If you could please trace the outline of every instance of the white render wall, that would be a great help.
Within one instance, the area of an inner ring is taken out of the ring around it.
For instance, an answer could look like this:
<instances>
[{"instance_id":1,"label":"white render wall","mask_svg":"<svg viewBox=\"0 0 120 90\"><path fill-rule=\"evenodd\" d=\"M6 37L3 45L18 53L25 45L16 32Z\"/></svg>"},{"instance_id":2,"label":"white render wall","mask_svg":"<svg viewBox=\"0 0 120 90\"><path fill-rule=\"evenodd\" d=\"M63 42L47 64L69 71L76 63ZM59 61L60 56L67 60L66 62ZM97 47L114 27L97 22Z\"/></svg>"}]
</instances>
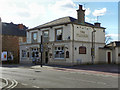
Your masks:
<instances>
[{"instance_id":1,"label":"white render wall","mask_svg":"<svg viewBox=\"0 0 120 90\"><path fill-rule=\"evenodd\" d=\"M95 28L94 29L91 27L78 25L74 25L74 36L76 41L84 41L91 42L92 40L92 31L95 30L96 30L95 35L95 42L101 43L105 43L105 33L102 31L105 29Z\"/></svg>"},{"instance_id":2,"label":"white render wall","mask_svg":"<svg viewBox=\"0 0 120 90\"><path fill-rule=\"evenodd\" d=\"M24 64L24 63L28 64L27 63L29 64L32 63L31 52L31 48L39 48L39 45L20 45L20 63ZM29 57L22 57L22 50L24 50L28 52L29 52Z\"/></svg>"},{"instance_id":3,"label":"white render wall","mask_svg":"<svg viewBox=\"0 0 120 90\"><path fill-rule=\"evenodd\" d=\"M55 29L59 28L63 28L63 40L68 40L69 35L70 36L70 40L72 40L72 25L70 24L66 25L68 26L63 25L57 26L55 26L51 28L44 28L39 30L35 30L27 31L27 43L31 43L31 39L32 35L31 37L33 31L34 32L38 32L38 42L42 42L40 41L41 39L40 35L41 36L42 35L42 31L49 30L49 41L52 42L50 41L55 41Z\"/></svg>"},{"instance_id":4,"label":"white render wall","mask_svg":"<svg viewBox=\"0 0 120 90\"><path fill-rule=\"evenodd\" d=\"M43 31L48 30L49 32L49 39L50 43L48 44L48 47L52 48L51 49L48 53L52 53L52 57L52 58L49 58L49 64L63 64L61 65L69 64L69 65L73 64L90 63L91 63L91 47L92 43L91 45L92 34L93 28L91 27L78 25L74 24L75 25L69 24L65 25L55 26L51 28L44 28L39 30L35 30L27 31L27 43L31 44L31 47L33 47L33 45L31 43L32 32L38 32L38 43L42 41L39 40L41 40L41 36ZM95 28L96 32L95 33L95 61L94 59L95 63L96 63L100 61L99 58L99 47L103 47L105 45L104 40L105 42L105 32L104 34L103 29L97 28ZM54 57L54 47L57 46L61 46L61 45L68 48L65 48L65 52L68 51L69 51L69 58L65 58L64 60L55 60L53 57ZM56 42L55 39L55 30L58 28L63 28L63 41L61 42ZM81 46L85 46L87 51L87 53L85 54L79 54L79 47ZM24 49L25 46L21 46L21 50ZM73 35L74 37L74 42L72 41L73 39ZM70 37L70 40L68 40L68 37ZM77 50L74 49L77 48ZM73 34L74 31L74 36ZM53 44L54 42L54 46Z\"/></svg>"},{"instance_id":5,"label":"white render wall","mask_svg":"<svg viewBox=\"0 0 120 90\"><path fill-rule=\"evenodd\" d=\"M115 53L115 59L116 63L120 63L120 56L117 55L120 53L120 47L116 47L115 50L116 55Z\"/></svg>"}]
</instances>

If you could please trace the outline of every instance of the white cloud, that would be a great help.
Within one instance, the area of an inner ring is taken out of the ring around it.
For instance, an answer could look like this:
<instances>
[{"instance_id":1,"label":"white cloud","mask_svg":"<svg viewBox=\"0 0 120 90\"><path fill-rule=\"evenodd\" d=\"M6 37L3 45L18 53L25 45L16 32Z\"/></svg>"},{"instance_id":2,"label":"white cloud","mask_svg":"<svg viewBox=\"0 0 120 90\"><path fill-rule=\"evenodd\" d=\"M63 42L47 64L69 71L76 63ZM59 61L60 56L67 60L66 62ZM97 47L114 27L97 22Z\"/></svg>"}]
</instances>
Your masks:
<instances>
[{"instance_id":1,"label":"white cloud","mask_svg":"<svg viewBox=\"0 0 120 90\"><path fill-rule=\"evenodd\" d=\"M46 0L42 1L38 0L34 1L28 0L1 0L0 3L0 17L1 17L3 22L9 22L18 23L22 23L26 25L27 26L34 27L38 25L42 24L55 19L66 16L71 16L76 18L77 16L76 7L75 9L76 5L72 0L63 0L57 1L59 0L50 1Z\"/></svg>"},{"instance_id":2,"label":"white cloud","mask_svg":"<svg viewBox=\"0 0 120 90\"><path fill-rule=\"evenodd\" d=\"M58 18L58 17L62 17L67 16L77 17L76 9L75 6L76 6L73 2L72 0L62 0L58 1L54 4L49 4L49 8L48 6L49 10L50 11L51 11L53 15L54 13L54 16Z\"/></svg>"},{"instance_id":3,"label":"white cloud","mask_svg":"<svg viewBox=\"0 0 120 90\"><path fill-rule=\"evenodd\" d=\"M119 39L120 34L106 34L105 37L111 37L112 39L112 41L118 41Z\"/></svg>"},{"instance_id":4,"label":"white cloud","mask_svg":"<svg viewBox=\"0 0 120 90\"><path fill-rule=\"evenodd\" d=\"M85 15L89 15L91 12L90 8L87 8L85 12Z\"/></svg>"},{"instance_id":5,"label":"white cloud","mask_svg":"<svg viewBox=\"0 0 120 90\"><path fill-rule=\"evenodd\" d=\"M91 11L90 8L84 8L83 6L83 10L85 10L85 15L90 15Z\"/></svg>"},{"instance_id":6,"label":"white cloud","mask_svg":"<svg viewBox=\"0 0 120 90\"><path fill-rule=\"evenodd\" d=\"M104 36L108 36L109 38L109 36L114 37L118 37L118 34L107 34Z\"/></svg>"},{"instance_id":7,"label":"white cloud","mask_svg":"<svg viewBox=\"0 0 120 90\"><path fill-rule=\"evenodd\" d=\"M94 22L98 20L95 18L85 17L85 21L88 22Z\"/></svg>"},{"instance_id":8,"label":"white cloud","mask_svg":"<svg viewBox=\"0 0 120 90\"><path fill-rule=\"evenodd\" d=\"M93 16L102 16L106 13L107 9L105 8L101 8L103 9L95 10L94 10L93 14L92 12Z\"/></svg>"}]
</instances>

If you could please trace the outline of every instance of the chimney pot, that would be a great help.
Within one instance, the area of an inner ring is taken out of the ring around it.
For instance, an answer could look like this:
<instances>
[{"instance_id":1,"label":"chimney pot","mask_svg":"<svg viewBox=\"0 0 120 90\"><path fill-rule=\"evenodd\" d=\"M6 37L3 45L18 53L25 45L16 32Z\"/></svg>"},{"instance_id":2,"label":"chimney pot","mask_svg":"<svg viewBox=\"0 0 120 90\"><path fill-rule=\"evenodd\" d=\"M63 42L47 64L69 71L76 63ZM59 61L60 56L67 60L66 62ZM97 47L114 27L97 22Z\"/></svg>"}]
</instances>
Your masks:
<instances>
[{"instance_id":1,"label":"chimney pot","mask_svg":"<svg viewBox=\"0 0 120 90\"><path fill-rule=\"evenodd\" d=\"M79 5L79 10L82 10L82 5Z\"/></svg>"},{"instance_id":2,"label":"chimney pot","mask_svg":"<svg viewBox=\"0 0 120 90\"><path fill-rule=\"evenodd\" d=\"M95 27L100 27L100 25L101 23L96 22L98 23L94 23Z\"/></svg>"}]
</instances>

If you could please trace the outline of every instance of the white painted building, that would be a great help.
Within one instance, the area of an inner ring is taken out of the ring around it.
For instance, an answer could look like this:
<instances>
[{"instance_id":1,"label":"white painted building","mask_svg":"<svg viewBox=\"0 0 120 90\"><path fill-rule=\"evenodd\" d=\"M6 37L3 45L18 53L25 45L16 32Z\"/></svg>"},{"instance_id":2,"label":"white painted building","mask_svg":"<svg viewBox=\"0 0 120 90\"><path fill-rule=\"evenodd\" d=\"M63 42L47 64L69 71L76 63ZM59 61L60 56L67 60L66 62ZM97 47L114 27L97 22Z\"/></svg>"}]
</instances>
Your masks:
<instances>
[{"instance_id":1,"label":"white painted building","mask_svg":"<svg viewBox=\"0 0 120 90\"><path fill-rule=\"evenodd\" d=\"M100 62L99 55L99 48L105 46L105 28L100 26L100 23L95 23L94 25L86 22L85 21L84 16L85 18L85 13L84 15L85 10L83 10L81 5L79 5L79 9L77 10L78 18L79 19L76 19L72 17L66 17L60 18L50 22L44 24L31 29L28 29L27 32L27 42L25 43L20 44L20 62L23 63L32 63L33 58L37 58L41 57L40 49L41 39L41 34L43 37L43 60L42 58L43 63L51 64L68 65L74 65L88 63L98 63Z\"/></svg>"},{"instance_id":2,"label":"white painted building","mask_svg":"<svg viewBox=\"0 0 120 90\"><path fill-rule=\"evenodd\" d=\"M104 63L105 62L110 64L111 63L120 64L120 41L116 41L112 42L105 46L106 47L99 48L99 54L100 52L99 57L100 57L99 60Z\"/></svg>"}]
</instances>

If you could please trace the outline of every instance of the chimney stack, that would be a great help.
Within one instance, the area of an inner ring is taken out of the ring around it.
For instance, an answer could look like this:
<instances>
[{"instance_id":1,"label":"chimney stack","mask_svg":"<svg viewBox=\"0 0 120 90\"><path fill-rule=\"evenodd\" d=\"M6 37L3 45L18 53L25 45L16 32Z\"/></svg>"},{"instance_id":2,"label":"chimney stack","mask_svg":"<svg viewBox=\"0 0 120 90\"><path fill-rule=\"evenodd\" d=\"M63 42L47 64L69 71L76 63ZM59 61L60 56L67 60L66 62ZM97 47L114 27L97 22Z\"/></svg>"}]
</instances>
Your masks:
<instances>
[{"instance_id":1,"label":"chimney stack","mask_svg":"<svg viewBox=\"0 0 120 90\"><path fill-rule=\"evenodd\" d=\"M101 23L96 22L98 23L94 23L95 27L100 27L100 25Z\"/></svg>"},{"instance_id":2,"label":"chimney stack","mask_svg":"<svg viewBox=\"0 0 120 90\"><path fill-rule=\"evenodd\" d=\"M18 28L21 30L25 29L24 28L24 25L22 24L18 24Z\"/></svg>"},{"instance_id":3,"label":"chimney stack","mask_svg":"<svg viewBox=\"0 0 120 90\"><path fill-rule=\"evenodd\" d=\"M82 5L79 5L79 9L77 11L77 15L78 23L84 24L85 20L85 10L82 9Z\"/></svg>"}]
</instances>

